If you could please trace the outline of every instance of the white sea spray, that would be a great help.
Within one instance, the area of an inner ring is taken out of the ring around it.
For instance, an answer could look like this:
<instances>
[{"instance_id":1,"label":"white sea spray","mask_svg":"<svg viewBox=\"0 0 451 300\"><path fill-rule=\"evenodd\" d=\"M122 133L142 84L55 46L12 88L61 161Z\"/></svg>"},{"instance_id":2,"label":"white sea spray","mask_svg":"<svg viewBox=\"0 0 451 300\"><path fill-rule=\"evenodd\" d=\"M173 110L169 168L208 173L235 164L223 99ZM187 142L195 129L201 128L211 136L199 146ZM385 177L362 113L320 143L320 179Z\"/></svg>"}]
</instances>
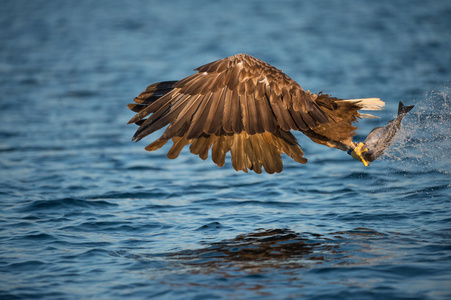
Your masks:
<instances>
[{"instance_id":1,"label":"white sea spray","mask_svg":"<svg viewBox=\"0 0 451 300\"><path fill-rule=\"evenodd\" d=\"M427 93L424 98L416 102L414 108L404 119L401 127L394 139L393 144L384 154L380 159L393 161L405 167L419 167L424 169L423 171L434 169L447 174L451 172L451 92L448 86L438 90L433 90ZM407 105L414 104L406 100Z\"/></svg>"}]
</instances>

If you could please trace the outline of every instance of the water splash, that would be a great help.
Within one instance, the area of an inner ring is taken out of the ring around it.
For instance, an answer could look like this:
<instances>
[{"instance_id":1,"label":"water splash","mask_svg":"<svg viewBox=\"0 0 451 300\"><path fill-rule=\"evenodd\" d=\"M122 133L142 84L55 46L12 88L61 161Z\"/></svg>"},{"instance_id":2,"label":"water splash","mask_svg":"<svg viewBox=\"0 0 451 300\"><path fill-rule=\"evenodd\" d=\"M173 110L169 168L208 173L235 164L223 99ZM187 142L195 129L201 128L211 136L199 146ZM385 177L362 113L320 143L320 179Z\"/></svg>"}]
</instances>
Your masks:
<instances>
[{"instance_id":1,"label":"water splash","mask_svg":"<svg viewBox=\"0 0 451 300\"><path fill-rule=\"evenodd\" d=\"M426 94L424 99L415 104L415 108L405 117L401 128L396 135L392 146L386 152L382 159L395 161L401 165L414 167L421 167L427 169L435 169L448 175L451 171L451 105L450 88L446 87L439 90L434 90Z\"/></svg>"}]
</instances>

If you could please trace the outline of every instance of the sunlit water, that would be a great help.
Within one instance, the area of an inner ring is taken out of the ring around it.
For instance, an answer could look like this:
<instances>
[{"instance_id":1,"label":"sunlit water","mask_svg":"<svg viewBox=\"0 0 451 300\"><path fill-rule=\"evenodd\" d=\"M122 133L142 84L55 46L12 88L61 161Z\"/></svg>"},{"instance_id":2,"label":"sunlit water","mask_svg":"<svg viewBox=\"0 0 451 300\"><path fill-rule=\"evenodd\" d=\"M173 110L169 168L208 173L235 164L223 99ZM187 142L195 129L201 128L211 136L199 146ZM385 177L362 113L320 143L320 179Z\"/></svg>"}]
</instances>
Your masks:
<instances>
[{"instance_id":1,"label":"sunlit water","mask_svg":"<svg viewBox=\"0 0 451 300\"><path fill-rule=\"evenodd\" d=\"M0 2L0 209L0 299L145 299L153 297L172 299L277 299L292 298L315 299L451 299L451 178L450 143L451 5L446 1L312 1L243 1L239 3L204 1L155 2L151 1L13 1ZM320 146L297 134L309 163L302 166L284 156L284 171L278 175L235 173L229 159L223 169L184 150L177 160L166 160L167 147L151 154L143 149L156 135L135 144L130 141L136 127L124 124L134 115L125 106L151 82L177 79L190 75L195 66L241 52L249 53L277 66L307 89L345 98L380 97L388 103L385 111L376 113L381 119L361 120L356 141L362 141L373 127L384 125L396 115L398 100L416 107L403 119L403 127L386 154L367 168L341 151Z\"/></svg>"}]
</instances>

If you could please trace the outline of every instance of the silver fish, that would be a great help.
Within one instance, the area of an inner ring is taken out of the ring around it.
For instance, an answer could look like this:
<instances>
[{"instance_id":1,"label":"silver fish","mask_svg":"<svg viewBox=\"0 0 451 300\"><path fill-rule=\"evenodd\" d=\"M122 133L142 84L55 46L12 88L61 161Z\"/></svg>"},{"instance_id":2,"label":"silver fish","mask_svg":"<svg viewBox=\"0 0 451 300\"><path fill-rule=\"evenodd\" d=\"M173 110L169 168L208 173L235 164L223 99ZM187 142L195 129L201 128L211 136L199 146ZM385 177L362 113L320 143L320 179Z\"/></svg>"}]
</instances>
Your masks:
<instances>
[{"instance_id":1,"label":"silver fish","mask_svg":"<svg viewBox=\"0 0 451 300\"><path fill-rule=\"evenodd\" d=\"M363 143L359 143L355 148L349 150L348 153L354 158L362 162L365 166L369 166L370 162L375 160L382 155L385 150L391 145L396 134L400 127L401 122L404 117L415 105L405 106L400 100L398 110L398 114L396 118L390 121L383 127L377 127L372 130L367 137Z\"/></svg>"}]
</instances>

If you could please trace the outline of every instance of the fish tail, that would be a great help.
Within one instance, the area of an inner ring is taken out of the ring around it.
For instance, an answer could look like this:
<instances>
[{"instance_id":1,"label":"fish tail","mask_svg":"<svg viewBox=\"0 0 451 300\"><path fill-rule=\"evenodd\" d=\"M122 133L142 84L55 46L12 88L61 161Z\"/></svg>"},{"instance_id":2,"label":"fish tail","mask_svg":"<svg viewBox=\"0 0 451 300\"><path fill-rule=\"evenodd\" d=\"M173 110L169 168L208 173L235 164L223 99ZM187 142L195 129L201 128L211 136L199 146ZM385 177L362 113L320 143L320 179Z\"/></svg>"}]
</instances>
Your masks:
<instances>
[{"instance_id":1,"label":"fish tail","mask_svg":"<svg viewBox=\"0 0 451 300\"><path fill-rule=\"evenodd\" d=\"M407 114L410 110L414 108L414 105L406 106L401 102L403 101L400 101L399 104L398 111L398 115L403 115Z\"/></svg>"}]
</instances>

